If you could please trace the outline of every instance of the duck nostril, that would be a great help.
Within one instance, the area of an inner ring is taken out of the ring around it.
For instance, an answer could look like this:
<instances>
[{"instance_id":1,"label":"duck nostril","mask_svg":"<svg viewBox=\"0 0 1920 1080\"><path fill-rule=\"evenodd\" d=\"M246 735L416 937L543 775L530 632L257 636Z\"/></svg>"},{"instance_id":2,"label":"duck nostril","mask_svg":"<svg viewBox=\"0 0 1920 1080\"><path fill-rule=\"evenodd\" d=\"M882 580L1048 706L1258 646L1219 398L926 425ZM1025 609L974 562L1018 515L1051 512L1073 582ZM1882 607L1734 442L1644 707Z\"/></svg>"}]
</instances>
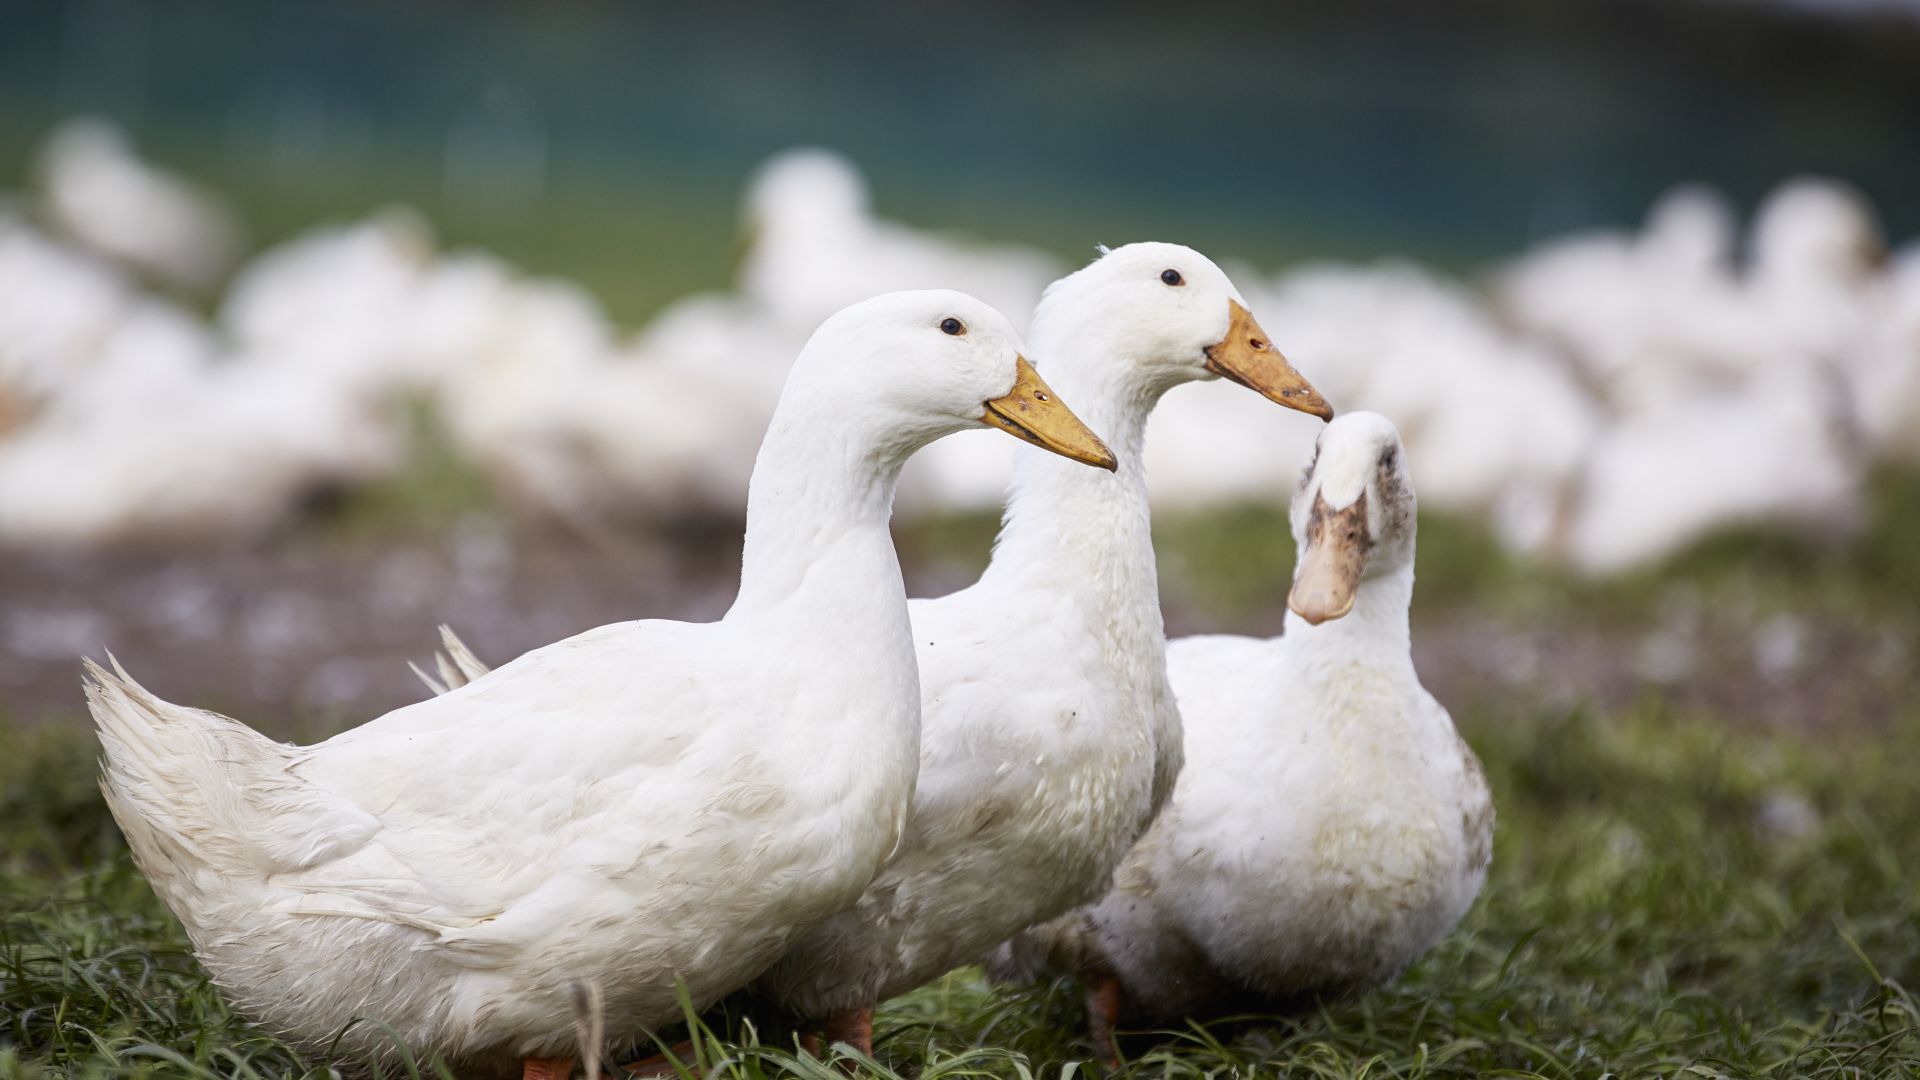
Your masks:
<instances>
[{"instance_id":1,"label":"duck nostril","mask_svg":"<svg viewBox=\"0 0 1920 1080\"><path fill-rule=\"evenodd\" d=\"M1255 351L1262 351L1266 349L1267 345L1263 340L1254 337L1249 343L1251 348Z\"/></svg>"},{"instance_id":2,"label":"duck nostril","mask_svg":"<svg viewBox=\"0 0 1920 1080\"><path fill-rule=\"evenodd\" d=\"M1036 392L1035 395L1036 400L1042 402L1046 402L1050 400L1047 394L1043 392Z\"/></svg>"}]
</instances>

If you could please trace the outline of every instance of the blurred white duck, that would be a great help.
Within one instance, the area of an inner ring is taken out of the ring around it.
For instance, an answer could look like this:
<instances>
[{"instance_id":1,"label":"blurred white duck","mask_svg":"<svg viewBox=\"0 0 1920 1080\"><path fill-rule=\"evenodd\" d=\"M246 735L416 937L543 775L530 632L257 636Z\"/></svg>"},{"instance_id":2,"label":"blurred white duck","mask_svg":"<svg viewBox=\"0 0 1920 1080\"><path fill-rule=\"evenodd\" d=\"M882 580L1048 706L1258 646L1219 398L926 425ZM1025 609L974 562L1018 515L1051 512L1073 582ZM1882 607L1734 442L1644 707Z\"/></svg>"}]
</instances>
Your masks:
<instances>
[{"instance_id":1,"label":"blurred white duck","mask_svg":"<svg viewBox=\"0 0 1920 1080\"><path fill-rule=\"evenodd\" d=\"M138 295L121 274L89 255L54 241L17 219L0 217L0 437L21 426L53 397L85 378L101 356L103 347L126 318Z\"/></svg>"},{"instance_id":2,"label":"blurred white duck","mask_svg":"<svg viewBox=\"0 0 1920 1080\"><path fill-rule=\"evenodd\" d=\"M1110 439L1119 463L1115 475L1069 467L1039 454L1022 454L991 563L978 583L958 593L909 605L921 676L924 725L919 782L899 850L858 903L802 935L759 987L791 1014L828 1021L828 1034L869 1049L872 1006L977 958L1012 932L1098 896L1118 860L1164 799L1180 766L1178 721L1165 680L1164 646L1141 448L1147 416L1166 389L1224 374L1280 404L1325 418L1332 410L1271 345L1224 274L1202 254L1178 245L1142 242L1117 249L1048 288L1033 317L1032 343L1066 393Z\"/></svg>"},{"instance_id":3,"label":"blurred white duck","mask_svg":"<svg viewBox=\"0 0 1920 1080\"><path fill-rule=\"evenodd\" d=\"M1835 426L1828 396L1807 372L1782 367L1759 369L1740 387L1652 401L1636 414L1622 419L1600 434L1577 485L1577 500L1559 553L1586 574L1611 575L1649 564L1723 527L1767 523L1795 526L1825 535L1844 534L1858 522L1860 462L1845 433Z\"/></svg>"},{"instance_id":4,"label":"blurred white duck","mask_svg":"<svg viewBox=\"0 0 1920 1080\"><path fill-rule=\"evenodd\" d=\"M386 409L306 371L240 359L205 368L193 366L162 380L95 380L0 446L0 544L56 549L156 541L210 541L257 536L282 521L315 492L366 483L398 468L403 450L394 419ZM136 360L152 376L154 356L142 354Z\"/></svg>"},{"instance_id":5,"label":"blurred white duck","mask_svg":"<svg viewBox=\"0 0 1920 1080\"><path fill-rule=\"evenodd\" d=\"M425 221L408 210L388 210L357 224L314 229L257 257L238 273L221 306L220 321L237 346L263 362L323 365L333 379L367 392L384 393L419 386L440 373L407 365L401 343L409 327L433 311L421 307L426 283L436 266L434 239ZM468 313L485 312L484 304L472 304Z\"/></svg>"},{"instance_id":6,"label":"blurred white duck","mask_svg":"<svg viewBox=\"0 0 1920 1080\"><path fill-rule=\"evenodd\" d=\"M1490 859L1494 807L1478 760L1419 681L1410 657L1408 614L1413 585L1415 499L1397 432L1377 413L1348 413L1331 422L1292 502L1292 525L1299 554L1284 637L1268 640L1206 635L1172 642L1167 661L1184 726L1187 762L1167 807L1127 856L1104 900L1011 941L995 958L996 974L1009 978L1048 966L1088 977L1090 1023L1102 1051L1113 1060L1112 1028L1119 1019L1154 1021L1310 1004L1315 997L1365 990L1393 978L1457 925L1482 887Z\"/></svg>"},{"instance_id":7,"label":"blurred white duck","mask_svg":"<svg viewBox=\"0 0 1920 1080\"><path fill-rule=\"evenodd\" d=\"M1886 264L1886 242L1869 202L1853 187L1827 178L1803 177L1785 183L1770 194L1757 212L1753 229L1748 303L1759 329L1773 339L1769 349L1759 340L1743 341L1755 363L1780 355L1810 358L1845 366L1864 326L1874 286Z\"/></svg>"},{"instance_id":8,"label":"blurred white duck","mask_svg":"<svg viewBox=\"0 0 1920 1080\"><path fill-rule=\"evenodd\" d=\"M1029 312L1045 287L1064 270L1057 260L1031 249L984 245L914 229L872 216L866 182L851 161L829 150L800 148L779 153L760 166L750 181L741 214L749 245L740 273L740 290L782 325L805 327L845 303L888 289L950 286L975 294L1003 311Z\"/></svg>"},{"instance_id":9,"label":"blurred white duck","mask_svg":"<svg viewBox=\"0 0 1920 1080\"><path fill-rule=\"evenodd\" d=\"M824 314L876 291L953 285L1005 310L1026 311L1060 268L1043 254L1014 248L991 248L918 231L872 217L865 180L847 159L822 149L795 149L775 156L757 170L742 201L741 228L749 241L735 294L695 294L671 305L650 322L614 363L568 370L571 388L502 403L501 418L513 412L515 470L569 477L563 486L544 485L544 493L571 492L551 510L595 516L613 513L648 517L736 515L751 457L743 451L773 408L796 345ZM982 432L968 432L930 448L911 462L900 493L903 512L998 505L1011 469L1010 447ZM641 400L652 402L657 414L641 424L604 403Z\"/></svg>"},{"instance_id":10,"label":"blurred white duck","mask_svg":"<svg viewBox=\"0 0 1920 1080\"><path fill-rule=\"evenodd\" d=\"M134 294L96 344L90 354L44 395L42 415L49 418L66 414L82 414L111 402L132 401L173 393L204 378L215 363L221 347L219 336L196 316L175 304L153 297Z\"/></svg>"},{"instance_id":11,"label":"blurred white duck","mask_svg":"<svg viewBox=\"0 0 1920 1080\"><path fill-rule=\"evenodd\" d=\"M1646 400L1656 386L1688 384L1701 373L1719 374L1725 357L1714 343L1749 314L1738 296L1732 257L1737 233L1733 211L1721 194L1703 185L1680 185L1656 200L1640 233L1586 232L1549 242L1504 267L1493 281L1496 305L1508 323L1562 354L1609 407L1630 412Z\"/></svg>"},{"instance_id":12,"label":"blurred white duck","mask_svg":"<svg viewBox=\"0 0 1920 1080\"><path fill-rule=\"evenodd\" d=\"M273 1030L319 1052L337 1038L348 1055L388 1054L386 1027L408 1045L438 1051L464 1073L518 1071L530 1080L566 1078L577 1053L572 992L595 984L603 993L607 1036L629 1045L680 1014L677 983L702 1007L759 973L795 932L852 903L897 843L914 785L920 699L903 589L887 523L899 465L920 445L963 427L990 422L1084 460L1112 460L1021 359L1011 324L976 299L947 291L877 297L828 319L802 353L767 434L753 478L740 593L728 615L713 625L647 621L612 624L536 651L462 689L395 712L309 748L274 743L229 718L163 703L123 674L90 666L89 700L106 753L104 791L144 873L187 929L201 961L238 1004Z\"/></svg>"},{"instance_id":13,"label":"blurred white duck","mask_svg":"<svg viewBox=\"0 0 1920 1080\"><path fill-rule=\"evenodd\" d=\"M752 331L736 329L662 345L667 329L657 325L633 349L615 349L596 307L587 308L569 290L546 285L515 287L495 309L502 326L446 379L441 398L457 448L527 508L581 524L632 515L651 520L707 516L736 518L744 511L746 482L753 465L751 428L764 425L778 398L770 395L762 377L780 370L728 351L725 344L742 342Z\"/></svg>"},{"instance_id":14,"label":"blurred white duck","mask_svg":"<svg viewBox=\"0 0 1920 1080\"><path fill-rule=\"evenodd\" d=\"M65 232L96 251L178 286L202 290L216 282L239 253L240 229L230 209L211 194L140 159L124 132L102 119L87 117L66 121L50 135L38 158L42 197L47 216Z\"/></svg>"}]
</instances>

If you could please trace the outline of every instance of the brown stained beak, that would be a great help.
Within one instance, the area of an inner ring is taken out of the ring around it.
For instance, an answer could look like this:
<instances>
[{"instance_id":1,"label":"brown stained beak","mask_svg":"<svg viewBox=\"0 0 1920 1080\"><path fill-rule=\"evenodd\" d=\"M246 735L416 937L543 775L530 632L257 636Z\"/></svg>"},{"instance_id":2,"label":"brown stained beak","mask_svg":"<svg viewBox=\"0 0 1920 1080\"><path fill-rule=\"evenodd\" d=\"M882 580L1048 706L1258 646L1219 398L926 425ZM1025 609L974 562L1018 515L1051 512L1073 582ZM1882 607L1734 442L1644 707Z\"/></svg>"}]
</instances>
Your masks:
<instances>
[{"instance_id":1,"label":"brown stained beak","mask_svg":"<svg viewBox=\"0 0 1920 1080\"><path fill-rule=\"evenodd\" d=\"M1347 615L1352 609L1371 544L1367 526L1367 499L1364 490L1352 505L1336 511L1329 508L1323 496L1317 495L1308 523L1306 542L1288 599L1289 609L1314 626Z\"/></svg>"},{"instance_id":2,"label":"brown stained beak","mask_svg":"<svg viewBox=\"0 0 1920 1080\"><path fill-rule=\"evenodd\" d=\"M1117 471L1117 460L1105 444L1061 402L1024 357L1017 357L1017 379L1011 391L1002 397L986 402L980 420L987 425L1001 428L1017 436L1065 457L1112 471Z\"/></svg>"},{"instance_id":3,"label":"brown stained beak","mask_svg":"<svg viewBox=\"0 0 1920 1080\"><path fill-rule=\"evenodd\" d=\"M1247 309L1236 300L1229 300L1230 322L1226 338L1206 350L1208 370L1252 389L1278 404L1329 420L1335 415L1332 406L1291 364L1272 342Z\"/></svg>"}]
</instances>

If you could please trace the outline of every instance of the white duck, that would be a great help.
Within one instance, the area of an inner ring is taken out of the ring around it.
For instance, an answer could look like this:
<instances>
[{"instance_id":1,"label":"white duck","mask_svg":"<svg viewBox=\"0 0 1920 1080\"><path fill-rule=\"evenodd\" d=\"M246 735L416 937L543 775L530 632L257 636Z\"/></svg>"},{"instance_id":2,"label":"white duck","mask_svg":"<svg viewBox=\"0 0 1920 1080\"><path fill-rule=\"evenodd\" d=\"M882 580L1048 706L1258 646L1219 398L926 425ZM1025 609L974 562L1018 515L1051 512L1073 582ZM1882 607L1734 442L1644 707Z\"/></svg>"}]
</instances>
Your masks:
<instances>
[{"instance_id":1,"label":"white duck","mask_svg":"<svg viewBox=\"0 0 1920 1080\"><path fill-rule=\"evenodd\" d=\"M1653 563L1721 528L1761 524L1796 526L1815 534L1842 534L1859 522L1861 489L1860 458L1845 431L1834 422L1831 388L1807 371L1783 364L1762 366L1739 386L1678 396L1657 396L1598 435L1575 487L1576 495L1557 552L1584 573L1603 577Z\"/></svg>"},{"instance_id":2,"label":"white duck","mask_svg":"<svg viewBox=\"0 0 1920 1080\"><path fill-rule=\"evenodd\" d=\"M740 291L786 326L808 326L836 307L879 290L949 284L976 295L1004 311L1029 311L1044 287L1062 271L1058 260L1036 250L1005 245L991 246L921 230L873 216L866 181L846 157L818 148L795 148L773 156L750 179L742 210L743 228L750 242L740 271Z\"/></svg>"},{"instance_id":3,"label":"white duck","mask_svg":"<svg viewBox=\"0 0 1920 1080\"><path fill-rule=\"evenodd\" d=\"M185 180L141 160L123 131L98 118L77 118L55 129L40 154L39 165L46 213L61 229L95 250L183 287L204 288L216 282L238 252L241 231L231 210L219 200Z\"/></svg>"},{"instance_id":4,"label":"white duck","mask_svg":"<svg viewBox=\"0 0 1920 1080\"><path fill-rule=\"evenodd\" d=\"M1268 640L1208 635L1173 642L1168 668L1184 722L1187 760L1169 804L1125 860L1108 895L1097 904L1021 936L996 955L997 974L1030 973L1036 964L1077 971L1090 979L1089 1016L1098 1042L1111 1058L1113 1024L1120 1018L1160 1020L1287 1004L1376 986L1395 976L1455 926L1481 889L1490 858L1493 808L1482 770L1442 707L1423 689L1411 662L1408 615L1413 583L1415 501L1399 438L1391 423L1375 413L1349 413L1331 422L1292 502L1292 524L1299 555L1284 637Z\"/></svg>"},{"instance_id":5,"label":"white duck","mask_svg":"<svg viewBox=\"0 0 1920 1080\"><path fill-rule=\"evenodd\" d=\"M1541 344L1564 354L1587 384L1625 412L1633 410L1648 397L1650 379L1664 385L1688 379L1698 365L1713 371L1722 363L1713 344L1748 314L1739 302L1732 264L1736 230L1733 211L1716 189L1688 183L1667 191L1652 205L1640 233L1588 232L1548 241L1502 269L1493 280L1495 301L1507 322Z\"/></svg>"},{"instance_id":6,"label":"white duck","mask_svg":"<svg viewBox=\"0 0 1920 1080\"><path fill-rule=\"evenodd\" d=\"M872 1005L971 961L1013 932L1098 896L1118 860L1162 802L1179 768L1178 721L1165 679L1164 644L1142 456L1143 430L1156 401L1172 386L1225 374L1281 404L1326 417L1332 410L1271 345L1224 273L1202 254L1175 244L1141 243L1119 248L1048 288L1033 317L1032 341L1068 394L1109 437L1120 464L1116 475L1061 469L1043 455L1021 455L990 567L972 588L909 606L922 680L924 722L919 784L898 852L858 903L799 938L759 987L791 1014L828 1021L829 1034L869 1048Z\"/></svg>"},{"instance_id":7,"label":"white duck","mask_svg":"<svg viewBox=\"0 0 1920 1080\"><path fill-rule=\"evenodd\" d=\"M1777 187L1756 212L1752 235L1752 262L1747 278L1750 323L1758 333L1745 340L1749 363L1761 363L1779 357L1810 357L1827 364L1843 364L1848 360L1866 321L1876 283L1884 267L1887 253L1884 235L1870 203L1858 190L1838 180L1800 176Z\"/></svg>"},{"instance_id":8,"label":"white duck","mask_svg":"<svg viewBox=\"0 0 1920 1080\"><path fill-rule=\"evenodd\" d=\"M161 378L109 380L103 375L71 393L0 447L0 545L47 548L242 538L258 535L282 521L310 494L366 482L397 469L403 449L393 411L304 370L241 359ZM150 373L157 354L137 358ZM146 339L164 345L165 328Z\"/></svg>"},{"instance_id":9,"label":"white duck","mask_svg":"<svg viewBox=\"0 0 1920 1080\"><path fill-rule=\"evenodd\" d=\"M51 239L24 222L0 214L0 437L25 424L34 414L72 386L89 378L107 344L139 298L124 275L96 258Z\"/></svg>"},{"instance_id":10,"label":"white duck","mask_svg":"<svg viewBox=\"0 0 1920 1080\"><path fill-rule=\"evenodd\" d=\"M761 972L796 931L853 902L897 843L914 786L920 700L904 594L888 524L893 485L903 460L931 439L984 421L1108 468L1113 459L1021 360L1011 324L983 303L955 292L879 296L829 318L800 355L752 476L740 595L726 617L712 625L646 621L609 625L540 649L469 685L305 748L273 743L232 719L164 703L119 673L92 666L89 700L106 753L104 791L141 868L187 929L200 959L233 999L272 1030L318 1050L362 1016L466 1069L564 1078L576 1053L570 987L599 985L609 1037L630 1043L677 1015L676 980L703 1006ZM370 1022L340 1036L347 1053L382 1054L388 1037Z\"/></svg>"},{"instance_id":11,"label":"white duck","mask_svg":"<svg viewBox=\"0 0 1920 1080\"><path fill-rule=\"evenodd\" d=\"M434 237L426 221L410 211L389 209L356 224L315 228L264 253L240 269L220 306L220 322L238 347L262 361L319 366L333 380L378 394L414 387L437 373L408 366L408 328L439 313L426 287L437 265Z\"/></svg>"},{"instance_id":12,"label":"white duck","mask_svg":"<svg viewBox=\"0 0 1920 1080\"><path fill-rule=\"evenodd\" d=\"M1332 410L1268 342L1225 275L1203 255L1179 245L1144 243L1118 249L1049 288L1034 317L1034 341L1047 350L1049 368L1114 440L1119 471L1090 485L1038 455L1022 455L992 563L978 584L954 594L909 605L922 680L924 722L920 782L899 851L861 901L800 938L757 990L802 1019L825 1020L829 1036L870 1050L872 1005L972 960L1011 933L1099 895L1118 859L1164 798L1179 767L1178 725L1164 677L1164 647L1141 452L1146 417L1166 389L1223 374L1282 404L1325 417ZM485 670L451 634L439 670L454 685Z\"/></svg>"}]
</instances>

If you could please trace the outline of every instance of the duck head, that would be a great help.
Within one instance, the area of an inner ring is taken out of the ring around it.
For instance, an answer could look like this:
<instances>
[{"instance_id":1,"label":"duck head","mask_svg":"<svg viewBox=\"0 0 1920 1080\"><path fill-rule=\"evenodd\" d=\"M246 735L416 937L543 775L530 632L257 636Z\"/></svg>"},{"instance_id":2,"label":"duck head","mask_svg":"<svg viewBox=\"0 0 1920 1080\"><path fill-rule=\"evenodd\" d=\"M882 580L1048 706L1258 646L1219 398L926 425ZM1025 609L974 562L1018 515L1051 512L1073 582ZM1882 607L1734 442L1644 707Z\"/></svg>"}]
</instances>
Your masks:
<instances>
[{"instance_id":1,"label":"duck head","mask_svg":"<svg viewBox=\"0 0 1920 1080\"><path fill-rule=\"evenodd\" d=\"M889 293L845 308L822 323L797 362L787 393L826 396L830 412L851 429L881 433L880 451L903 457L937 438L977 425L997 428L1060 455L1113 471L1118 466L1112 452L1048 387L1024 356L1016 331L997 310L969 295L945 289Z\"/></svg>"},{"instance_id":2,"label":"duck head","mask_svg":"<svg viewBox=\"0 0 1920 1080\"><path fill-rule=\"evenodd\" d=\"M870 195L866 180L854 163L843 155L818 147L795 147L775 154L756 168L747 183L739 213L741 254L770 237L796 242L812 242L815 238L843 236L847 228L870 217Z\"/></svg>"},{"instance_id":3,"label":"duck head","mask_svg":"<svg viewBox=\"0 0 1920 1080\"><path fill-rule=\"evenodd\" d=\"M1206 256L1180 244L1143 242L1107 251L1096 261L1049 286L1035 317L1036 330L1045 323L1056 342L1064 331L1118 352L1144 379L1147 390L1157 393L1186 382L1224 377L1249 388L1279 404L1326 419L1333 417L1332 407L1291 364L1263 330L1226 274Z\"/></svg>"},{"instance_id":4,"label":"duck head","mask_svg":"<svg viewBox=\"0 0 1920 1080\"><path fill-rule=\"evenodd\" d=\"M1292 611L1314 626L1349 614L1363 581L1405 568L1413 561L1416 505L1400 436L1390 421L1376 413L1356 411L1333 420L1321 434L1314 459L1302 477L1291 506L1291 521L1298 555L1288 603Z\"/></svg>"},{"instance_id":5,"label":"duck head","mask_svg":"<svg viewBox=\"0 0 1920 1080\"><path fill-rule=\"evenodd\" d=\"M1814 177L1802 177L1784 183L1767 197L1756 213L1752 236L1754 268L1759 276L1790 284L1812 280L1856 287L1875 277L1888 261L1884 235L1870 203L1858 190L1840 181Z\"/></svg>"}]
</instances>

